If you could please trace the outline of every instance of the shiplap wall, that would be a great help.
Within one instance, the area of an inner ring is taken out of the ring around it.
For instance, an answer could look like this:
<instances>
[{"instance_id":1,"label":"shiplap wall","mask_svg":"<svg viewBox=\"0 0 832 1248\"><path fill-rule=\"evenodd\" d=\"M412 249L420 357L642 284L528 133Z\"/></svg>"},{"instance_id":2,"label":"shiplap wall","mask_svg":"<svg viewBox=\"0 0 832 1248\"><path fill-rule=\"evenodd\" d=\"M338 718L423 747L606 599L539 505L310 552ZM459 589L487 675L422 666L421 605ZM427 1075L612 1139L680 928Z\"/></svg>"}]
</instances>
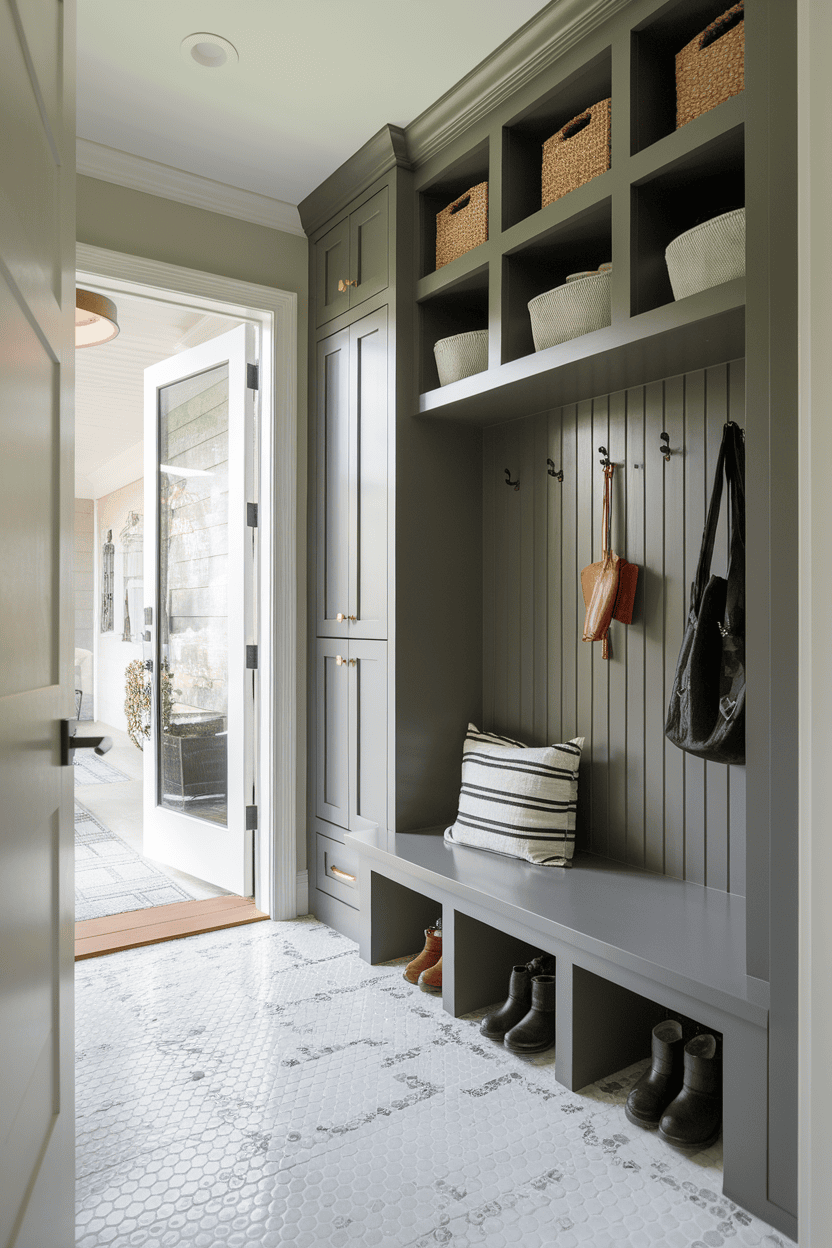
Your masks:
<instances>
[{"instance_id":1,"label":"shiplap wall","mask_svg":"<svg viewBox=\"0 0 832 1248\"><path fill-rule=\"evenodd\" d=\"M744 362L740 360L491 428L484 433L484 725L535 745L586 736L580 780L577 848L726 891L745 893L745 769L704 762L681 752L663 737L666 708L680 646L724 422L732 418L744 427ZM602 660L601 644L581 641L585 610L580 587L579 569L600 558L603 480L598 446L607 446L613 464L613 550L640 566L633 624L610 626L610 660ZM727 562L727 528L723 517L712 570L724 576ZM659 450L662 430L669 432L672 457L666 462ZM547 474L547 456L564 472L563 484ZM506 485L505 469L521 484L518 491Z\"/></svg>"}]
</instances>

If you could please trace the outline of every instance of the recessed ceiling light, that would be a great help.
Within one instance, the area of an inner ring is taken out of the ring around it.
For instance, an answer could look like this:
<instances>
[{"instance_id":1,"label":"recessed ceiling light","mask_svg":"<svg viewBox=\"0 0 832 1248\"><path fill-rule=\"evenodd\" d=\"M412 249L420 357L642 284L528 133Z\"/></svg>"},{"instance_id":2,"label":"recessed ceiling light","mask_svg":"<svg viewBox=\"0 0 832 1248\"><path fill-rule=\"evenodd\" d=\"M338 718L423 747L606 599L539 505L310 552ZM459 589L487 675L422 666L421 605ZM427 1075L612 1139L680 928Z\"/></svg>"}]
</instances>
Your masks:
<instances>
[{"instance_id":1,"label":"recessed ceiling light","mask_svg":"<svg viewBox=\"0 0 832 1248\"><path fill-rule=\"evenodd\" d=\"M180 47L183 57L205 68L214 69L229 67L237 63L239 59L237 50L229 41L218 35L206 32L198 32L188 35L182 42Z\"/></svg>"}]
</instances>

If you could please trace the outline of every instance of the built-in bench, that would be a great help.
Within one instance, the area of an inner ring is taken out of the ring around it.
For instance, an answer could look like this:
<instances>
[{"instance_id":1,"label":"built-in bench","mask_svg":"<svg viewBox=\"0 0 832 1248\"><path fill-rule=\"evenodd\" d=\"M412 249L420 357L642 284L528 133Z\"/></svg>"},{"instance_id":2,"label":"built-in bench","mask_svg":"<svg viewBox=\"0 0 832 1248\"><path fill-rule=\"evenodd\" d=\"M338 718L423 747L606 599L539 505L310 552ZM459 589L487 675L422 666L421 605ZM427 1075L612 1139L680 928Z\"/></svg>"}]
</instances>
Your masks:
<instances>
[{"instance_id":1,"label":"built-in bench","mask_svg":"<svg viewBox=\"0 0 832 1248\"><path fill-rule=\"evenodd\" d=\"M542 950L557 958L556 1078L573 1091L649 1055L651 1028L671 1010L723 1035L724 1194L765 1219L769 1210L763 1179L766 1173L766 1107L762 1093L767 1077L768 985L745 974L745 899L589 855L578 855L571 870L549 868L443 841L442 828L391 836L372 831L346 834L346 845L356 853L360 896L359 941L361 957L373 964L416 953L423 930L443 914L443 1005L455 1017L504 999L511 966Z\"/></svg>"}]
</instances>

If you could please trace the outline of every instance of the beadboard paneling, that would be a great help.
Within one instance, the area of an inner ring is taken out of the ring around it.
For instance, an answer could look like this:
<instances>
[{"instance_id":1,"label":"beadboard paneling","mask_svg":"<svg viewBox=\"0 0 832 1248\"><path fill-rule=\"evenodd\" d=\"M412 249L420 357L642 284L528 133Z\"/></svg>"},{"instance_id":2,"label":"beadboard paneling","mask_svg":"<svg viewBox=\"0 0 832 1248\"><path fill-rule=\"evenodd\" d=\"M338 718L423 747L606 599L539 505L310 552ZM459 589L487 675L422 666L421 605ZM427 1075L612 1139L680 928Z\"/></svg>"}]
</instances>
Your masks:
<instances>
[{"instance_id":1,"label":"beadboard paneling","mask_svg":"<svg viewBox=\"0 0 832 1248\"><path fill-rule=\"evenodd\" d=\"M725 891L745 893L745 769L702 762L677 750L663 735L666 708L683 632L723 424L729 418L744 424L744 362L740 360L494 427L484 432L484 726L535 744L586 736L579 797L578 848ZM611 626L609 662L602 659L600 643L582 643L584 610L579 569L600 558L603 479L597 447L606 446L616 467L613 483L613 548L640 568L633 624ZM727 524L722 520L712 570L725 575L728 546ZM665 461L659 449L661 431L670 433L671 460ZM547 474L547 456L564 472L563 484ZM520 483L519 491L506 485L505 469Z\"/></svg>"}]
</instances>

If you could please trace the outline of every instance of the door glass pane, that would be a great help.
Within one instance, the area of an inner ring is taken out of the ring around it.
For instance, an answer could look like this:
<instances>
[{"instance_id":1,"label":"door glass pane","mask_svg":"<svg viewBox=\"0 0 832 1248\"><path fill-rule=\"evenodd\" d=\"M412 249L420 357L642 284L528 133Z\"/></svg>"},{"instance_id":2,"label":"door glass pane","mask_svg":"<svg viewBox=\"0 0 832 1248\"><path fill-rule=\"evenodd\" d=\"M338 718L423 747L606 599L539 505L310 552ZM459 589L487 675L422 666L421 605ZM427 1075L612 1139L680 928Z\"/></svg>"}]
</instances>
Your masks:
<instances>
[{"instance_id":1,"label":"door glass pane","mask_svg":"<svg viewBox=\"0 0 832 1248\"><path fill-rule=\"evenodd\" d=\"M228 599L227 576L228 526L228 365L223 365L164 387L159 392L159 448L158 651L156 668L157 760L157 800L160 806L227 826Z\"/></svg>"}]
</instances>

